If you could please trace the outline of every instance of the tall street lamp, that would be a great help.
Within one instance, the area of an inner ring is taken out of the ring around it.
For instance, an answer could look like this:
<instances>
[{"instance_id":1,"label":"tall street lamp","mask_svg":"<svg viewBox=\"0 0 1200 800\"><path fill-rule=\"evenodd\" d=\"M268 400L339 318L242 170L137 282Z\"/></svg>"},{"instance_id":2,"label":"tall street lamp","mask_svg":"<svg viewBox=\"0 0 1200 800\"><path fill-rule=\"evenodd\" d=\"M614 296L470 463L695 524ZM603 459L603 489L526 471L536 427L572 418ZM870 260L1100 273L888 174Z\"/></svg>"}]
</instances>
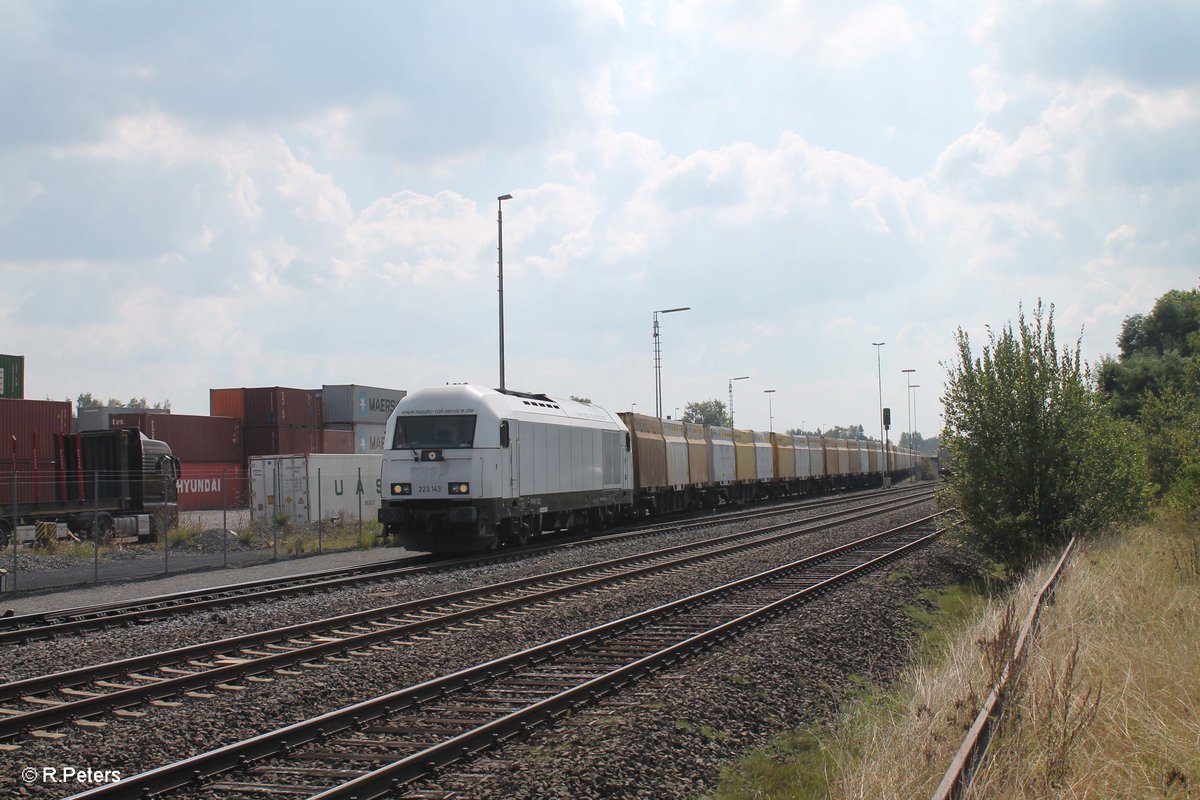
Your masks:
<instances>
[{"instance_id":1,"label":"tall street lamp","mask_svg":"<svg viewBox=\"0 0 1200 800\"><path fill-rule=\"evenodd\" d=\"M916 384L912 384L910 388L912 392L913 418L913 427L916 428L916 411L917 407L916 402L916 389L920 388L920 385ZM910 442L913 435L910 433Z\"/></svg>"},{"instance_id":2,"label":"tall street lamp","mask_svg":"<svg viewBox=\"0 0 1200 800\"><path fill-rule=\"evenodd\" d=\"M498 197L498 269L499 301L499 363L500 391L504 391L506 387L505 382L505 355L504 332L504 295L503 272L503 246L502 223L502 201L513 199L511 194L506 194Z\"/></svg>"},{"instance_id":3,"label":"tall street lamp","mask_svg":"<svg viewBox=\"0 0 1200 800\"><path fill-rule=\"evenodd\" d=\"M902 369L901 372L906 374L906 399L908 402L908 422L909 448L913 450L913 427L912 423L911 390L910 378L912 373L915 373L916 369Z\"/></svg>"},{"instance_id":4,"label":"tall street lamp","mask_svg":"<svg viewBox=\"0 0 1200 800\"><path fill-rule=\"evenodd\" d=\"M690 310L689 306L653 311L653 336L655 367L656 393L656 416L662 418L661 377L661 361L660 338L658 314L675 313Z\"/></svg>"},{"instance_id":5,"label":"tall street lamp","mask_svg":"<svg viewBox=\"0 0 1200 800\"><path fill-rule=\"evenodd\" d=\"M733 381L749 379L749 376L740 376L740 377L729 378L728 384L729 406L728 405L730 428L732 429L734 424L733 411Z\"/></svg>"},{"instance_id":6,"label":"tall street lamp","mask_svg":"<svg viewBox=\"0 0 1200 800\"><path fill-rule=\"evenodd\" d=\"M885 345L885 342L874 342L871 344L877 348L877 377L879 402L880 440L881 462L883 466L883 473L887 472L886 450L885 447L881 381L881 347Z\"/></svg>"},{"instance_id":7,"label":"tall street lamp","mask_svg":"<svg viewBox=\"0 0 1200 800\"><path fill-rule=\"evenodd\" d=\"M769 432L773 433L773 416L772 395L777 391L773 389L768 389L763 391L768 395L769 411Z\"/></svg>"}]
</instances>

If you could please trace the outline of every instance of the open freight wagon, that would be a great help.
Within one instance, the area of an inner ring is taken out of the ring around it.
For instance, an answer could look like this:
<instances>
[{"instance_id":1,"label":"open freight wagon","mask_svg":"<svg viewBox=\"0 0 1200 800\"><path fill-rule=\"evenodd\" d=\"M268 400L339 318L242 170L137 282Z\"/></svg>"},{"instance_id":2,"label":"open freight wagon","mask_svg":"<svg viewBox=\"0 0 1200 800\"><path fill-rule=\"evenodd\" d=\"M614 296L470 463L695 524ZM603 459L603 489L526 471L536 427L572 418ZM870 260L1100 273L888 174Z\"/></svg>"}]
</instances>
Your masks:
<instances>
[{"instance_id":1,"label":"open freight wagon","mask_svg":"<svg viewBox=\"0 0 1200 800\"><path fill-rule=\"evenodd\" d=\"M90 536L95 526L102 535L136 536L142 539L153 539L162 530L178 523L177 480L180 475L180 463L166 443L148 438L136 428L53 435L53 469L41 469L37 458L26 466L17 461L16 435L12 435L13 455L9 469L0 474L0 538L6 543L13 532L40 522L64 525L74 534Z\"/></svg>"}]
</instances>

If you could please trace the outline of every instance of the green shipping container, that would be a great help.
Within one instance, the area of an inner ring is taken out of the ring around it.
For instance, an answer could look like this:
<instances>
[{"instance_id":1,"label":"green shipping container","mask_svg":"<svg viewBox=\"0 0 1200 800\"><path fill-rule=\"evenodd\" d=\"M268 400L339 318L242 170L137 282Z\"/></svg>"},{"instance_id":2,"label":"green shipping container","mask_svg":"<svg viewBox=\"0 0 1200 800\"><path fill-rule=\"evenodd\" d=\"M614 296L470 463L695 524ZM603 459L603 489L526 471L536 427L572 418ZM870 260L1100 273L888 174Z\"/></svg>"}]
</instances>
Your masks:
<instances>
[{"instance_id":1,"label":"green shipping container","mask_svg":"<svg viewBox=\"0 0 1200 800\"><path fill-rule=\"evenodd\" d=\"M24 399L24 356L6 355L0 353L0 398L13 399Z\"/></svg>"}]
</instances>

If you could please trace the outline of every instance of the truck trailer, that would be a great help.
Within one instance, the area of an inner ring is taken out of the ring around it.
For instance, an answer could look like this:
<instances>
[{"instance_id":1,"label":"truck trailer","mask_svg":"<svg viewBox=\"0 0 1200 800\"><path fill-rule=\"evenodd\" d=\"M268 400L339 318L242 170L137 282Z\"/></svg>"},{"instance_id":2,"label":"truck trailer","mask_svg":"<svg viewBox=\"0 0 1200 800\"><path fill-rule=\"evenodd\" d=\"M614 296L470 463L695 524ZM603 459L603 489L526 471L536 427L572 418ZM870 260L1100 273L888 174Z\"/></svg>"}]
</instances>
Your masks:
<instances>
[{"instance_id":1,"label":"truck trailer","mask_svg":"<svg viewBox=\"0 0 1200 800\"><path fill-rule=\"evenodd\" d=\"M137 428L53 434L52 468L43 470L37 458L23 468L17 463L17 434L11 434L12 451L11 472L7 476L0 470L0 540L6 543L17 528L42 522L64 524L73 534L90 536L96 527L101 537L119 535L151 540L178 521L177 480L181 475L180 463L166 443L148 438Z\"/></svg>"}]
</instances>

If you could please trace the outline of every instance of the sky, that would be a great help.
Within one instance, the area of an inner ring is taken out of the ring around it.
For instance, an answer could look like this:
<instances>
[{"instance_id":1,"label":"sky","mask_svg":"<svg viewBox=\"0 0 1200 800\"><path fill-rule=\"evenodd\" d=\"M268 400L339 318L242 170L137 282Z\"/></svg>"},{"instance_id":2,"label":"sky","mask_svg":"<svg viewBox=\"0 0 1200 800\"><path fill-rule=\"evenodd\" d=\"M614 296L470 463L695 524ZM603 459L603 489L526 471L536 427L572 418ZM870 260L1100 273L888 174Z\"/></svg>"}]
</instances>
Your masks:
<instances>
[{"instance_id":1,"label":"sky","mask_svg":"<svg viewBox=\"0 0 1200 800\"><path fill-rule=\"evenodd\" d=\"M362 384L411 390L458 381L498 386L497 197L503 202L505 380L510 389L587 397L612 410L655 411L653 311L688 305L689 311L660 315L664 415L676 416L690 401L727 400L732 377L736 425L775 430L861 424L877 437L879 398L893 409L893 441L916 403L914 429L929 437L941 430L940 398L958 327L976 343L1041 300L1053 304L1060 343L1080 343L1089 363L1113 351L1123 318L1148 310L1163 292L1200 286L1200 4L1189 0L814 2L810 0L576 0L572 2L69 2L0 0L0 352L26 356L26 398L168 398L177 413L207 413L210 387Z\"/></svg>"}]
</instances>

